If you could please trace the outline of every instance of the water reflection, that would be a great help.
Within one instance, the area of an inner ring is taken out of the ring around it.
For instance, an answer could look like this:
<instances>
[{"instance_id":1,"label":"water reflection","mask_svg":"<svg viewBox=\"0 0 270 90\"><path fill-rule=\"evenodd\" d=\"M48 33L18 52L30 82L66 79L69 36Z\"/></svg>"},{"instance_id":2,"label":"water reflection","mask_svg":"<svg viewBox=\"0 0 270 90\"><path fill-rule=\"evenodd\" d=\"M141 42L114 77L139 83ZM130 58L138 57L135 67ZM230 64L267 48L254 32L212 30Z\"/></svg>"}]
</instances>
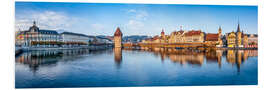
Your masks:
<instances>
[{"instance_id":1,"label":"water reflection","mask_svg":"<svg viewBox=\"0 0 270 90\"><path fill-rule=\"evenodd\" d=\"M257 58L258 54L257 50L197 50L175 49L168 49L162 48L150 50L138 50L115 48L102 51L93 51L85 49L79 50L42 51L35 51L22 53L20 56L16 57L16 67L15 69L16 87L60 87L69 86L71 87L90 86L150 86L185 85L231 85L248 84L257 85Z\"/></svg>"},{"instance_id":2,"label":"water reflection","mask_svg":"<svg viewBox=\"0 0 270 90\"><path fill-rule=\"evenodd\" d=\"M121 67L122 59L122 49L120 48L114 48L114 60L116 64L116 67L119 69Z\"/></svg>"},{"instance_id":3,"label":"water reflection","mask_svg":"<svg viewBox=\"0 0 270 90\"><path fill-rule=\"evenodd\" d=\"M16 57L16 62L19 63L23 64L28 65L31 71L36 72L39 68L41 66L54 66L60 61L66 62L71 61L78 60L79 58L83 58L80 56L91 54L96 55L104 53L110 53L110 52L102 50L100 51L93 51L85 49L80 49L76 50L64 50L46 51L32 51L23 53L20 55Z\"/></svg>"},{"instance_id":4,"label":"water reflection","mask_svg":"<svg viewBox=\"0 0 270 90\"><path fill-rule=\"evenodd\" d=\"M166 49L161 49L145 50L141 50L123 49L126 51L132 51L147 52L150 54L152 53L156 58L160 57L161 61L163 62L167 59L173 62L174 63L179 63L180 65L184 65L186 64L194 66L201 66L208 63L217 63L219 68L222 68L222 59L226 60L227 63L229 63L234 66L235 64L237 67L237 71L240 72L240 68L242 63L250 57L257 56L258 56L258 54L257 50L186 50L170 49ZM73 61L78 59L82 57L79 55L88 55L90 54L97 55L106 53L109 54L113 51L109 50L103 51L92 51L83 49L81 50L71 50L49 51L33 51L21 54L20 56L16 57L16 62L28 65L30 69L34 72L38 70L39 66L54 66L60 61ZM120 48L115 48L113 49L114 55L114 62L116 66L116 68L120 69L123 60L122 59L122 49Z\"/></svg>"},{"instance_id":5,"label":"water reflection","mask_svg":"<svg viewBox=\"0 0 270 90\"><path fill-rule=\"evenodd\" d=\"M222 66L222 59L225 59L227 63L229 63L232 65L236 65L237 67L237 71L240 72L240 67L242 63L250 57L254 57L258 56L258 54L257 50L199 50L177 49L156 48L155 48L154 49L142 50L138 50L136 51L142 52L146 52L153 53L155 57L160 57L162 62L164 62L164 60L168 59L173 62L175 63L179 63L180 65L184 65L186 64L194 66L200 66L200 68L203 64L212 63L217 63L219 68L223 67ZM131 49L126 49L124 50L128 50L135 51Z\"/></svg>"}]
</instances>

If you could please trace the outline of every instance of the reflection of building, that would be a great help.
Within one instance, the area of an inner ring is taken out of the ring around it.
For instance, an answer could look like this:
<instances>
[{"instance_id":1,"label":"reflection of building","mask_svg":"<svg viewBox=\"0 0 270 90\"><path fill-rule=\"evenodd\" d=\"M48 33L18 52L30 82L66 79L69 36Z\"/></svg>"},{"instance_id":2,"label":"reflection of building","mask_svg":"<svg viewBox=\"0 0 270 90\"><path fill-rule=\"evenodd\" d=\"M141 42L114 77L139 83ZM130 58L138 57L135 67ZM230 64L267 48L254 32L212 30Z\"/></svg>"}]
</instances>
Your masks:
<instances>
[{"instance_id":1,"label":"reflection of building","mask_svg":"<svg viewBox=\"0 0 270 90\"><path fill-rule=\"evenodd\" d=\"M122 46L122 33L119 27L117 27L117 29L115 33L114 34L114 47L117 48L121 48Z\"/></svg>"},{"instance_id":2,"label":"reflection of building","mask_svg":"<svg viewBox=\"0 0 270 90\"><path fill-rule=\"evenodd\" d=\"M77 57L73 57L76 56L86 54L87 54L90 52L86 49L77 49L75 50L69 50L53 51L36 51L26 52L19 55L21 56L16 57L16 63L19 63L24 64L29 66L29 68L35 72L36 71L40 68L38 67L45 66L54 65L58 62L62 60L63 61L67 61L74 60L74 58L79 58Z\"/></svg>"},{"instance_id":3,"label":"reflection of building","mask_svg":"<svg viewBox=\"0 0 270 90\"><path fill-rule=\"evenodd\" d=\"M204 55L202 54L194 54L196 55L192 54L188 55L190 54L184 54L180 55L176 54L171 54L169 55L168 55L170 59L174 62L178 62L182 64L186 64L187 63L191 64L202 65L204 60Z\"/></svg>"},{"instance_id":4,"label":"reflection of building","mask_svg":"<svg viewBox=\"0 0 270 90\"><path fill-rule=\"evenodd\" d=\"M120 67L122 60L122 49L120 48L114 48L114 60L118 68Z\"/></svg>"},{"instance_id":5,"label":"reflection of building","mask_svg":"<svg viewBox=\"0 0 270 90\"><path fill-rule=\"evenodd\" d=\"M258 56L257 52L258 54L257 50L228 50L227 53L227 57L226 55L227 59L227 62L232 64L232 65L236 64L237 66L238 71L240 71L240 67L242 63L248 59L248 57L257 56Z\"/></svg>"}]
</instances>

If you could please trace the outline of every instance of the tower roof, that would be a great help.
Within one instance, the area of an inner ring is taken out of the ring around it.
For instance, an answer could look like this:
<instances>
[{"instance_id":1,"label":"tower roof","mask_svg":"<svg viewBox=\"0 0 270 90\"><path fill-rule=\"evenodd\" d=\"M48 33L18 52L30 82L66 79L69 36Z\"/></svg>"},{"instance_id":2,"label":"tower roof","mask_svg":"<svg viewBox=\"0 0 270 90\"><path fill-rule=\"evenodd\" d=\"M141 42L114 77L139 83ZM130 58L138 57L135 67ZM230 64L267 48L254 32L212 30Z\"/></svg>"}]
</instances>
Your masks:
<instances>
[{"instance_id":1,"label":"tower roof","mask_svg":"<svg viewBox=\"0 0 270 90\"><path fill-rule=\"evenodd\" d=\"M240 29L240 25L238 21L237 32L241 32Z\"/></svg>"},{"instance_id":2,"label":"tower roof","mask_svg":"<svg viewBox=\"0 0 270 90\"><path fill-rule=\"evenodd\" d=\"M163 28L161 34L165 34L164 30Z\"/></svg>"},{"instance_id":3,"label":"tower roof","mask_svg":"<svg viewBox=\"0 0 270 90\"><path fill-rule=\"evenodd\" d=\"M33 27L32 25L29 29L30 32L32 30L36 32L37 31L39 31L39 29L36 25L36 21L33 22Z\"/></svg>"},{"instance_id":4,"label":"tower roof","mask_svg":"<svg viewBox=\"0 0 270 90\"><path fill-rule=\"evenodd\" d=\"M122 36L122 33L119 27L117 27L116 32L115 31L114 36Z\"/></svg>"},{"instance_id":5,"label":"tower roof","mask_svg":"<svg viewBox=\"0 0 270 90\"><path fill-rule=\"evenodd\" d=\"M220 25L218 30L222 30Z\"/></svg>"}]
</instances>

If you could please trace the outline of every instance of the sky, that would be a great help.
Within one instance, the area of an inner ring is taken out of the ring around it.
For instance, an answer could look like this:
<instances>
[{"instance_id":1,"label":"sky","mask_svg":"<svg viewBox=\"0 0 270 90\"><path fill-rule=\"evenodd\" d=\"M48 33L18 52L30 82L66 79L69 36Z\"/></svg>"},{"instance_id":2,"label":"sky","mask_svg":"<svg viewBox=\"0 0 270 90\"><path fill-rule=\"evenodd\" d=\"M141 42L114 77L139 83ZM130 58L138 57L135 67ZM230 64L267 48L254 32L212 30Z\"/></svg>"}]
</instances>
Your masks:
<instances>
[{"instance_id":1,"label":"sky","mask_svg":"<svg viewBox=\"0 0 270 90\"><path fill-rule=\"evenodd\" d=\"M258 33L257 27L258 29L258 10L257 6L243 6L221 5L195 5L173 4L131 4L123 3L119 4L115 3L74 3L52 2L15 2L15 30L28 30L31 25L32 27L33 21L37 21L37 26L41 29L55 30L62 31L66 31L85 34L88 35L105 35L112 36L118 26L121 30L124 36L131 35L146 35L150 36L159 35L163 28L167 36L174 31L179 31L181 26L183 30L201 30L207 33L217 33L219 26L221 26L223 34L234 31L236 31L238 22L240 23L240 27L245 33L256 34Z\"/></svg>"}]
</instances>

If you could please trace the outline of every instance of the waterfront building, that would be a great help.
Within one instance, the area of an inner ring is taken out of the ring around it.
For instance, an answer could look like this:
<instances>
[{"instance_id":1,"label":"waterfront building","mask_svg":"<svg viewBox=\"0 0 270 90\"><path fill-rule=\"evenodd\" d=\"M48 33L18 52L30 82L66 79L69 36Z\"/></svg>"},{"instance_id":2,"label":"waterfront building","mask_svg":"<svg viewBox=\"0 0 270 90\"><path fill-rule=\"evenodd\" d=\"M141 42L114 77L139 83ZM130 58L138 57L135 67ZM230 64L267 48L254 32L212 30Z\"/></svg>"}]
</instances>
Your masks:
<instances>
[{"instance_id":1,"label":"waterfront building","mask_svg":"<svg viewBox=\"0 0 270 90\"><path fill-rule=\"evenodd\" d=\"M162 29L161 36L159 40L160 40L160 43L168 43L169 36L167 35L165 35L164 29Z\"/></svg>"},{"instance_id":2,"label":"waterfront building","mask_svg":"<svg viewBox=\"0 0 270 90\"><path fill-rule=\"evenodd\" d=\"M248 41L247 39L248 46L246 47L257 47L258 45L258 35L256 34L248 34L247 37Z\"/></svg>"},{"instance_id":3,"label":"waterfront building","mask_svg":"<svg viewBox=\"0 0 270 90\"><path fill-rule=\"evenodd\" d=\"M207 33L205 39L205 43L206 43L211 46L213 46L222 47L223 43L222 38L222 31L221 27L219 27L218 32L219 33Z\"/></svg>"},{"instance_id":4,"label":"waterfront building","mask_svg":"<svg viewBox=\"0 0 270 90\"><path fill-rule=\"evenodd\" d=\"M201 32L201 30L193 30L186 32L188 31L184 31L182 30L173 32L169 35L165 35L165 33L163 29L160 36L157 36L159 35L152 37L154 38L150 38L143 40L142 39L142 43L195 43L193 42L197 43L196 42L200 43L204 42L204 32Z\"/></svg>"},{"instance_id":5,"label":"waterfront building","mask_svg":"<svg viewBox=\"0 0 270 90\"><path fill-rule=\"evenodd\" d=\"M235 47L236 45L236 35L234 31L233 31L229 33L228 33L226 37L228 38L226 38L227 40L227 47Z\"/></svg>"},{"instance_id":6,"label":"waterfront building","mask_svg":"<svg viewBox=\"0 0 270 90\"><path fill-rule=\"evenodd\" d=\"M169 43L181 43L185 42L185 40L184 36L186 32L186 31L181 30L179 31L175 31L170 34Z\"/></svg>"},{"instance_id":7,"label":"waterfront building","mask_svg":"<svg viewBox=\"0 0 270 90\"><path fill-rule=\"evenodd\" d=\"M247 45L247 39L248 41L246 34L243 33L243 30L241 33L240 29L240 25L238 22L237 31L235 32L233 31L229 33L228 32L226 37L227 41L227 46L230 47L244 47L244 45Z\"/></svg>"},{"instance_id":8,"label":"waterfront building","mask_svg":"<svg viewBox=\"0 0 270 90\"><path fill-rule=\"evenodd\" d=\"M192 31L187 31L189 32L185 33L184 39L185 37L184 42L189 43L200 43L204 42L204 36L205 36L203 32L200 30L190 30Z\"/></svg>"},{"instance_id":9,"label":"waterfront building","mask_svg":"<svg viewBox=\"0 0 270 90\"><path fill-rule=\"evenodd\" d=\"M64 32L60 34L61 38L62 43L63 41L63 45L64 47L79 46L87 46L91 40L92 38L89 37L89 36L82 34L70 32Z\"/></svg>"},{"instance_id":10,"label":"waterfront building","mask_svg":"<svg viewBox=\"0 0 270 90\"><path fill-rule=\"evenodd\" d=\"M42 30L38 28L40 27L37 27L35 20L33 23L33 26L30 27L29 30L22 31L18 34L17 39L21 41L21 46L25 46L27 47L32 46L30 47L35 46L33 47L37 46L52 47L53 47L57 46L57 42L59 42L60 37L58 33L54 30Z\"/></svg>"},{"instance_id":11,"label":"waterfront building","mask_svg":"<svg viewBox=\"0 0 270 90\"><path fill-rule=\"evenodd\" d=\"M119 27L117 27L116 32L114 34L114 47L117 48L121 48L122 46L122 35L123 35Z\"/></svg>"}]
</instances>

